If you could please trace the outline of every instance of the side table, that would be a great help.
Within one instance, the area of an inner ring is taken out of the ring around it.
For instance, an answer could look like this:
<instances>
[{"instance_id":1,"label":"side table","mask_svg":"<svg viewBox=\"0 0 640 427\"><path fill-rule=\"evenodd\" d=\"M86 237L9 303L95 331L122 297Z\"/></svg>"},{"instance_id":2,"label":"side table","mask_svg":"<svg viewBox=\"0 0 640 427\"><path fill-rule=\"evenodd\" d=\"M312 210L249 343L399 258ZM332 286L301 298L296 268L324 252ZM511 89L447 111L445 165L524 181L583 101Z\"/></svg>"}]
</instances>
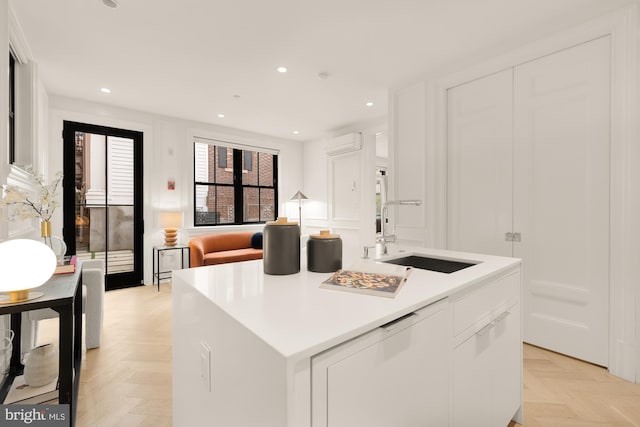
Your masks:
<instances>
[{"instance_id":1,"label":"side table","mask_svg":"<svg viewBox=\"0 0 640 427\"><path fill-rule=\"evenodd\" d=\"M160 263L161 255L169 251L175 250L180 251L181 263L181 268L185 269L185 254L186 256L186 268L190 268L190 250L189 246L185 245L165 246L153 246L153 285L157 280L158 292L160 288L160 281L170 279L171 277L171 270L162 270Z\"/></svg>"},{"instance_id":2,"label":"side table","mask_svg":"<svg viewBox=\"0 0 640 427\"><path fill-rule=\"evenodd\" d=\"M0 402L4 401L16 376L21 375L24 368L21 362L21 312L46 308L54 309L59 315L59 395L58 400L60 404L68 404L70 412L69 426L73 427L76 421L77 409L77 403L82 355L82 266L81 262L77 265L75 273L54 275L43 285L36 290L43 292L44 296L31 300L13 303L7 303L0 305L0 314L11 314L11 329L15 332L9 373L4 382L0 381Z\"/></svg>"}]
</instances>

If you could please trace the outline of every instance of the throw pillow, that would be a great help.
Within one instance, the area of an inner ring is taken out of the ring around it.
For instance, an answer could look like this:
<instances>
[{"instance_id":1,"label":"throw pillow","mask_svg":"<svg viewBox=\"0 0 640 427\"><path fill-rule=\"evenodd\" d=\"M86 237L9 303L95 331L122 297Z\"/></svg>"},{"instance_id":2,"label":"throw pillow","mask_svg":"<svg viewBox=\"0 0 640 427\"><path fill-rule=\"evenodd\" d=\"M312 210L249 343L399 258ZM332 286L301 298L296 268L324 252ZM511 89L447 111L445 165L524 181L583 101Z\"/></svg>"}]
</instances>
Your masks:
<instances>
[{"instance_id":1,"label":"throw pillow","mask_svg":"<svg viewBox=\"0 0 640 427\"><path fill-rule=\"evenodd\" d=\"M252 235L251 240L251 244L252 248L257 249L263 249L263 233L261 232L257 232Z\"/></svg>"}]
</instances>

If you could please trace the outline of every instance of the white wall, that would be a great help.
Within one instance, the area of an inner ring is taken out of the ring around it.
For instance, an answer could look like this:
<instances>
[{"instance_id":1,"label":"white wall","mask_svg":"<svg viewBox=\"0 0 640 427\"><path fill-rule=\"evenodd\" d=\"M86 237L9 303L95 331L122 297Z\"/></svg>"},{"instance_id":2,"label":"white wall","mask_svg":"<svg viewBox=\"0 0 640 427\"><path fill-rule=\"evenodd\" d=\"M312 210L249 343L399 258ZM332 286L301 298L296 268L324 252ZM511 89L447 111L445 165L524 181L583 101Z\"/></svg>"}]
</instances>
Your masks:
<instances>
[{"instance_id":1,"label":"white wall","mask_svg":"<svg viewBox=\"0 0 640 427\"><path fill-rule=\"evenodd\" d=\"M144 240L144 262L145 284L151 284L152 246L163 243L162 231L157 225L156 212L161 209L180 209L184 212L185 224L181 231L179 243L187 243L191 236L211 232L222 232L234 229L262 230L263 225L245 226L193 227L193 136L199 136L279 150L279 208L282 213L285 208L285 201L302 186L302 143L279 139L238 130L119 108L57 96L49 96L49 146L51 153L57 153L49 157L49 170L54 172L62 169L62 127L65 120L138 131L143 132L143 194L145 231ZM53 222L54 233L61 233L62 215L62 211ZM176 190L167 190L168 178L175 178Z\"/></svg>"}]
</instances>

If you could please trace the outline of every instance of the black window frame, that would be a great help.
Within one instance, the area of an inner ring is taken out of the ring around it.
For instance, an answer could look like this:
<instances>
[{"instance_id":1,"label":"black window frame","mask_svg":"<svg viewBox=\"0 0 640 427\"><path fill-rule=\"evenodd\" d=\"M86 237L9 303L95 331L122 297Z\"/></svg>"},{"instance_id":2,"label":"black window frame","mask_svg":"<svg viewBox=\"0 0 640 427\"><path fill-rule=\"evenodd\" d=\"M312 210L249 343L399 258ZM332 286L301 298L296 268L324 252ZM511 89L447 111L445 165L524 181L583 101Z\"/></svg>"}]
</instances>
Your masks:
<instances>
[{"instance_id":1,"label":"black window frame","mask_svg":"<svg viewBox=\"0 0 640 427\"><path fill-rule=\"evenodd\" d=\"M261 185L259 178L256 185L243 183L243 170L246 158L244 153L249 152L265 154L269 154L269 151L261 151L255 147L244 149L234 148L212 144L208 144L214 147L214 151L219 158L213 164L219 168L227 168L226 155L223 167L220 163L220 155L221 151L232 150L233 174L233 184L202 181L196 181L195 176L196 151L194 148L194 158L193 217L193 221L194 227L224 226L237 225L264 224L269 220L248 221L244 221L244 188L257 188L260 196L260 189L272 189L274 192L274 210L273 219L275 220L278 216L278 154L271 154L272 158L273 169L272 186ZM198 186L208 186L233 188L234 196L234 221L221 223L216 215L210 216L215 219L212 221L199 223L196 205L197 190ZM259 172L260 155L256 155L256 165L251 162L249 171L257 166ZM194 145L199 143L206 144L201 142L195 142ZM263 207L259 201L260 209ZM248 170L244 168L244 173Z\"/></svg>"}]
</instances>

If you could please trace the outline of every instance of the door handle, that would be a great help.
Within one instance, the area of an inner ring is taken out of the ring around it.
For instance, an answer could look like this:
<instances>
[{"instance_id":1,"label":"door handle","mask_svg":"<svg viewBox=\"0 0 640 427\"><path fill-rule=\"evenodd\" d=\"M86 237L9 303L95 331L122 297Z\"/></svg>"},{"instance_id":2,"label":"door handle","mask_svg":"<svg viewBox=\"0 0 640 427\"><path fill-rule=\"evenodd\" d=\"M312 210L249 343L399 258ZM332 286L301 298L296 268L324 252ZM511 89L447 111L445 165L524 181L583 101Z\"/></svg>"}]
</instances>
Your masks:
<instances>
[{"instance_id":1,"label":"door handle","mask_svg":"<svg viewBox=\"0 0 640 427\"><path fill-rule=\"evenodd\" d=\"M521 242L521 233L519 232L511 233L513 232L508 232L506 233L505 234L505 241L510 242Z\"/></svg>"}]
</instances>

